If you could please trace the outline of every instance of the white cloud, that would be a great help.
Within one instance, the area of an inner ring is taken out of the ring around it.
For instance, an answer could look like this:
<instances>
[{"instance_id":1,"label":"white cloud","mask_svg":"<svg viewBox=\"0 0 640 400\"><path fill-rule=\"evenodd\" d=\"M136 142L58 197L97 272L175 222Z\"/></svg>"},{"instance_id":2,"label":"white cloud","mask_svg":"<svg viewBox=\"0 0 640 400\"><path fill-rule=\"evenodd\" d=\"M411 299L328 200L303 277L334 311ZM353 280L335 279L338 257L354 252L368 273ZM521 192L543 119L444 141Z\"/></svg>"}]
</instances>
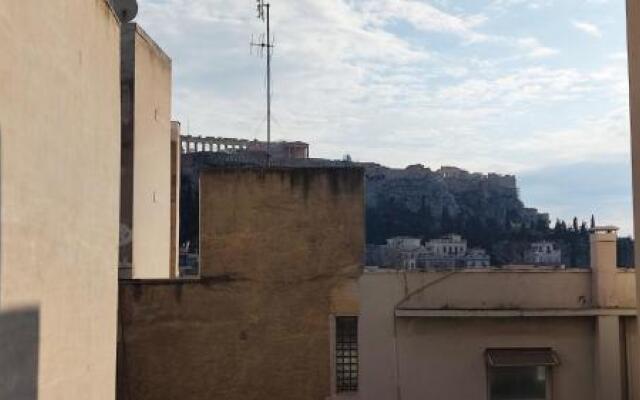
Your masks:
<instances>
[{"instance_id":1,"label":"white cloud","mask_svg":"<svg viewBox=\"0 0 640 400\"><path fill-rule=\"evenodd\" d=\"M373 23L379 26L393 20L403 20L409 23L416 29L426 31L446 32L458 35L471 42L484 41L486 36L473 30L486 22L486 16L480 14L459 16L447 13L427 3L413 0L379 0L362 2L356 7L364 12L364 17L368 23Z\"/></svg>"},{"instance_id":2,"label":"white cloud","mask_svg":"<svg viewBox=\"0 0 640 400\"><path fill-rule=\"evenodd\" d=\"M491 3L491 7L504 10L510 7L519 6L525 6L530 9L535 10L545 8L551 6L554 2L554 0L493 0Z\"/></svg>"},{"instance_id":3,"label":"white cloud","mask_svg":"<svg viewBox=\"0 0 640 400\"><path fill-rule=\"evenodd\" d=\"M575 51L580 44L567 45L561 37L567 30L567 20L582 24L594 15L557 13L571 1L581 3L587 0L483 0L463 2L456 0L271 0L276 46L273 62L273 139L309 141L313 157L339 158L347 152L357 160L372 161L398 167L420 162L433 167L454 164L471 170L522 173L538 168L559 166L588 160L606 163L622 159L628 155L628 94L624 33L616 43L613 33L602 38L602 47L586 55ZM263 33L265 27L256 19L252 0L140 0L140 23L174 60L174 114L192 134L263 139L265 134L265 109L264 60L249 54L250 35ZM626 217L605 214L611 207L604 205L595 213L615 222ZM560 213L549 194L543 203L531 204ZM561 26L561 32L540 32L542 20L551 28ZM573 198L565 198L569 217L575 208ZM596 20L608 29L618 25L614 16L611 23ZM588 22L589 27L594 38L601 29ZM613 7L612 1L597 12L603 13ZM623 19L624 5L618 10Z\"/></svg>"},{"instance_id":4,"label":"white cloud","mask_svg":"<svg viewBox=\"0 0 640 400\"><path fill-rule=\"evenodd\" d=\"M624 98L626 75L622 60L603 58L613 66L592 71L543 65L560 51L532 36L512 37L488 30L486 17L481 13L451 13L416 0L382 0L378 2L343 0L272 0L273 29L277 43L274 61L273 139L303 140L311 143L312 156L339 157L348 152L360 160L375 161L396 166L422 162L432 165L457 164L470 169L515 172L534 166L564 162L566 153L554 151L557 145L570 146L572 141L581 142L570 156L576 159L600 154L619 154L624 144L619 127L612 130L596 118L611 122L610 109L624 110L615 99ZM263 32L263 25L255 19L252 1L220 0L141 0L139 21L174 59L174 115L195 134L252 138L264 136L264 60L249 55L250 36ZM431 48L430 38L420 42L404 37L389 27L399 20L428 36L433 31L446 36L452 48L462 49L462 56ZM587 99L603 102L591 126L564 119L565 108L576 107ZM561 121L540 127L538 120L555 111ZM475 53L478 48L492 53ZM625 121L621 110L617 115Z\"/></svg>"},{"instance_id":5,"label":"white cloud","mask_svg":"<svg viewBox=\"0 0 640 400\"><path fill-rule=\"evenodd\" d=\"M525 50L528 57L535 58L542 58L552 56L558 54L559 52L558 50L542 45L538 39L531 37L517 39L516 42L517 46Z\"/></svg>"},{"instance_id":6,"label":"white cloud","mask_svg":"<svg viewBox=\"0 0 640 400\"><path fill-rule=\"evenodd\" d=\"M590 36L598 38L602 37L602 33L599 27L592 23L584 21L572 20L572 24L574 28Z\"/></svg>"}]
</instances>

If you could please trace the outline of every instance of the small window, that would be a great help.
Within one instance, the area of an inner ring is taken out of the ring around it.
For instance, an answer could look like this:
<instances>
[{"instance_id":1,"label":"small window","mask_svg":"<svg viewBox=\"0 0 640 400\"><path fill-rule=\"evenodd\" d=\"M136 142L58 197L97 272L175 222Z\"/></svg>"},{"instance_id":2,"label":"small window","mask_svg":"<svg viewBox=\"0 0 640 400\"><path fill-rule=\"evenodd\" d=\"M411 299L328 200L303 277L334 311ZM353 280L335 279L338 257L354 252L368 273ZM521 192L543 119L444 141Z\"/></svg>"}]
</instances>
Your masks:
<instances>
[{"instance_id":1,"label":"small window","mask_svg":"<svg viewBox=\"0 0 640 400\"><path fill-rule=\"evenodd\" d=\"M336 392L353 392L358 390L359 355L358 352L358 318L353 315L348 317L336 317L335 331L336 335L335 346L336 388Z\"/></svg>"},{"instance_id":2,"label":"small window","mask_svg":"<svg viewBox=\"0 0 640 400\"><path fill-rule=\"evenodd\" d=\"M549 372L551 367L558 364L557 355L550 349L543 348L537 349L487 349L489 400L548 400L550 396L550 385Z\"/></svg>"}]
</instances>

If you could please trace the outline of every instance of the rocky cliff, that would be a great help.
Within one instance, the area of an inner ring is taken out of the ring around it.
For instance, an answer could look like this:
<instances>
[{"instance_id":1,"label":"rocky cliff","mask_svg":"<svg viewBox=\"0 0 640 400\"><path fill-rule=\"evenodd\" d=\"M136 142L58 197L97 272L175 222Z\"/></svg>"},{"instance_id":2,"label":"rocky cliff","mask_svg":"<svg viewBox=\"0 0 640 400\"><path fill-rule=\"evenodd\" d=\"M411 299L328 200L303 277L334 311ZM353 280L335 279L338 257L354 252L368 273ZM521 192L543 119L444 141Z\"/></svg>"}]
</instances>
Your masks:
<instances>
[{"instance_id":1,"label":"rocky cliff","mask_svg":"<svg viewBox=\"0 0 640 400\"><path fill-rule=\"evenodd\" d=\"M443 167L434 171L421 165L415 165L402 169L393 169L374 164L365 164L367 188L366 193L367 217L367 239L369 243L383 243L386 238L397 235L413 235L429 238L452 232L463 234L473 245L489 247L506 234L525 231L530 232L547 229L549 224L549 216L534 209L525 207L519 197L515 176L507 175L472 173L453 167Z\"/></svg>"}]
</instances>

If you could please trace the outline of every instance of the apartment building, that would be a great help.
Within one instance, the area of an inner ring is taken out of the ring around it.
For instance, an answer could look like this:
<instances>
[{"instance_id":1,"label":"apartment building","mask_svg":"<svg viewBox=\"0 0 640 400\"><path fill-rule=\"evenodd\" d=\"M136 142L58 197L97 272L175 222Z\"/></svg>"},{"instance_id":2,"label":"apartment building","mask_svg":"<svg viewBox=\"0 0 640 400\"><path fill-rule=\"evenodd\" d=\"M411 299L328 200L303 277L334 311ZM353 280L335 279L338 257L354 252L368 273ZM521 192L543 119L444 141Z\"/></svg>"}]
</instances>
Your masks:
<instances>
[{"instance_id":1,"label":"apartment building","mask_svg":"<svg viewBox=\"0 0 640 400\"><path fill-rule=\"evenodd\" d=\"M0 40L3 44L0 59L0 398L15 400L78 398L111 400L115 398L118 290L118 268L127 247L133 250L133 276L169 277L173 268L170 264L172 225L171 200L170 61L137 25L130 23L138 11L136 0L70 0L36 1L1 1L0 6ZM134 224L123 223L121 209L126 209Z\"/></svg>"}]
</instances>

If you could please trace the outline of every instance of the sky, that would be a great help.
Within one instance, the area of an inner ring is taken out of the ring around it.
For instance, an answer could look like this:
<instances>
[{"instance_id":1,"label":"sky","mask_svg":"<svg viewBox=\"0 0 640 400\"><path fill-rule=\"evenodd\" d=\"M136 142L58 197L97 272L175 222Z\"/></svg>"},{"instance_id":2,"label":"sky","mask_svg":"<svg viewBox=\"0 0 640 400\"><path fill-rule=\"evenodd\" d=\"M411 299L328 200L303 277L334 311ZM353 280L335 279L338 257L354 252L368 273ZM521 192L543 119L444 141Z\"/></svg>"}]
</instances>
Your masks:
<instances>
[{"instance_id":1,"label":"sky","mask_svg":"<svg viewBox=\"0 0 640 400\"><path fill-rule=\"evenodd\" d=\"M599 224L617 224L625 235L632 231L628 98L624 0L271 0L272 31L274 35L272 129L272 140L300 140L310 143L312 157L339 159L348 153L355 161L370 161L397 168L419 163L436 170L442 165L453 165L476 172L516 174L524 204L570 221L574 215L587 221L594 213ZM266 84L265 59L250 50L249 42L264 33L264 23L256 18L255 0L139 0L138 22L173 59L173 118L182 122L183 134L266 139Z\"/></svg>"}]
</instances>

